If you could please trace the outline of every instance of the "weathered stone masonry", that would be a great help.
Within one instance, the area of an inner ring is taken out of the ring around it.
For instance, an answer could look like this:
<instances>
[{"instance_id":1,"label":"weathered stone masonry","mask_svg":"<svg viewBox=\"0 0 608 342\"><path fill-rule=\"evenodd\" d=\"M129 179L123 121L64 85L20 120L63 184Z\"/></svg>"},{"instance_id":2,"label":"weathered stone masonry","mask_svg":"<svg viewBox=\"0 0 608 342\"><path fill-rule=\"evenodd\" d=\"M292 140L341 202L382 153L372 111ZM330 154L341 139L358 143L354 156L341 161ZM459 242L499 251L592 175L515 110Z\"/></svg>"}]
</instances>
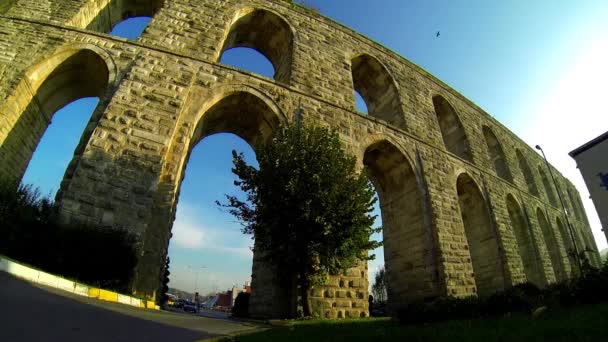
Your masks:
<instances>
[{"instance_id":1,"label":"weathered stone masonry","mask_svg":"<svg viewBox=\"0 0 608 342\"><path fill-rule=\"evenodd\" d=\"M485 295L527 280L542 286L571 276L577 266L568 251L587 248L592 263L599 263L597 251L580 199L572 183L554 169L574 230L573 242L543 160L527 145L480 108L420 68L378 44L322 16L281 0L166 0L13 0L0 5L0 177L20 179L40 138L56 110L79 98L96 95L101 99L67 169L57 198L63 219L131 230L139 235L141 255L133 288L134 293L152 296L159 284L182 180L190 152L199 140L218 132L234 132L255 147L270 137L280 122L289 120L300 103L307 119L338 129L346 146L370 172L379 195L384 225L385 258L392 309L413 299L439 295ZM326 317L358 317L367 315L367 269L364 265L333 278L328 286L311 290L315 311ZM252 307L256 316L286 315L285 286L277 285L280 277L254 257ZM255 48L269 58L275 69L274 80L218 64L223 51L239 46ZM154 17L142 36L135 42L106 35L114 25L125 18L144 15ZM368 117L355 111L354 88L362 95L368 106Z\"/></svg>"}]
</instances>

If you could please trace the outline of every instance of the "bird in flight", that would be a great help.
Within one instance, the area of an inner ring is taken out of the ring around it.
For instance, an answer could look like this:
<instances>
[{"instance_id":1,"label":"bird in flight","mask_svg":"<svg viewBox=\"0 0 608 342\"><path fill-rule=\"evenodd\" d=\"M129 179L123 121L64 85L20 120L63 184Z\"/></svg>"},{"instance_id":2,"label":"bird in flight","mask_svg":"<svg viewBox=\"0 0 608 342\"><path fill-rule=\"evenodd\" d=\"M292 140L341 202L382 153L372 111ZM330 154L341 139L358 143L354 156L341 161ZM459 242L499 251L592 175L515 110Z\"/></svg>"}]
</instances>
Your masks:
<instances>
[{"instance_id":1,"label":"bird in flight","mask_svg":"<svg viewBox=\"0 0 608 342\"><path fill-rule=\"evenodd\" d=\"M440 31L437 31L436 36L437 37L441 36L440 35Z\"/></svg>"}]
</instances>

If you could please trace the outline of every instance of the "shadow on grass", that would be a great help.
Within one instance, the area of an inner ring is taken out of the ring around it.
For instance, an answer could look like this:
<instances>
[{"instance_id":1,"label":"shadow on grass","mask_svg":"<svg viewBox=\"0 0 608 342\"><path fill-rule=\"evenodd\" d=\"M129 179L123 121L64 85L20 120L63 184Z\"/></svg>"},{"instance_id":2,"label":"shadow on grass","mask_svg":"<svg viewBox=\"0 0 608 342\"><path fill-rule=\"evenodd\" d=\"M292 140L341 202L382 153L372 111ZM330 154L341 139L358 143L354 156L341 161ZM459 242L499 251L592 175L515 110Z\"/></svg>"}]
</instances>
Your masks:
<instances>
[{"instance_id":1,"label":"shadow on grass","mask_svg":"<svg viewBox=\"0 0 608 342\"><path fill-rule=\"evenodd\" d=\"M318 342L329 341L333 342L342 341L447 341L453 342L478 341L605 341L608 335L608 304L598 304L569 310L561 309L546 312L543 316L533 319L528 315L520 314L509 317L494 319L454 321L432 324L425 324L414 326L403 326L387 318L352 320L295 321L290 325L254 334L242 336L226 340L249 342L262 341L311 341Z\"/></svg>"}]
</instances>

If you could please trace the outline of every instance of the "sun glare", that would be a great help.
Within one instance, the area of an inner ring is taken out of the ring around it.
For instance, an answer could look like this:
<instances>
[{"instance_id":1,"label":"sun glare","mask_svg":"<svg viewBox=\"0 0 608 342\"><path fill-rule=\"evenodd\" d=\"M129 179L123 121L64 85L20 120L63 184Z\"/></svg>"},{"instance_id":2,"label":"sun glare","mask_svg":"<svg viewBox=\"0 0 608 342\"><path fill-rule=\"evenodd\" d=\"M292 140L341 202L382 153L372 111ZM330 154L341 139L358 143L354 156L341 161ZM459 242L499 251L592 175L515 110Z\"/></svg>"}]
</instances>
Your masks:
<instances>
[{"instance_id":1,"label":"sun glare","mask_svg":"<svg viewBox=\"0 0 608 342\"><path fill-rule=\"evenodd\" d=\"M569 157L567 153L608 130L608 106L603 104L608 93L606 82L608 78L608 39L590 44L585 49L581 49L570 68L564 68L562 76L554 85L548 89L545 97L540 99L529 113L527 120L527 127L521 136L527 141L533 145L537 143L541 144L545 150L551 163L561 171L567 178L571 179L580 192L599 250L607 247L605 236L601 231L599 219L592 202L589 198L589 193L573 159Z\"/></svg>"}]
</instances>

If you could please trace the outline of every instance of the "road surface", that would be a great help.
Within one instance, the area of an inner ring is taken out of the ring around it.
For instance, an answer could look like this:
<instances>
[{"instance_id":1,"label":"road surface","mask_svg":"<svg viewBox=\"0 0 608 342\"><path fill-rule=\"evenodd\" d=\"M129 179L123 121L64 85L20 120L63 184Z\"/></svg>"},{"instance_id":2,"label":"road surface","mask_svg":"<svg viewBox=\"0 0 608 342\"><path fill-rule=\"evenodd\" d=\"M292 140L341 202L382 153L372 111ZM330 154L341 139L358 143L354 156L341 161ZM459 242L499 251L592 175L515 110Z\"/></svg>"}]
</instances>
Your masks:
<instances>
[{"instance_id":1,"label":"road surface","mask_svg":"<svg viewBox=\"0 0 608 342\"><path fill-rule=\"evenodd\" d=\"M34 341L151 341L159 341L192 342L214 337L260 329L260 326L248 323L169 312L142 309L120 304L100 301L75 295L59 290L49 288L18 279L0 271L0 341L7 342Z\"/></svg>"}]
</instances>

